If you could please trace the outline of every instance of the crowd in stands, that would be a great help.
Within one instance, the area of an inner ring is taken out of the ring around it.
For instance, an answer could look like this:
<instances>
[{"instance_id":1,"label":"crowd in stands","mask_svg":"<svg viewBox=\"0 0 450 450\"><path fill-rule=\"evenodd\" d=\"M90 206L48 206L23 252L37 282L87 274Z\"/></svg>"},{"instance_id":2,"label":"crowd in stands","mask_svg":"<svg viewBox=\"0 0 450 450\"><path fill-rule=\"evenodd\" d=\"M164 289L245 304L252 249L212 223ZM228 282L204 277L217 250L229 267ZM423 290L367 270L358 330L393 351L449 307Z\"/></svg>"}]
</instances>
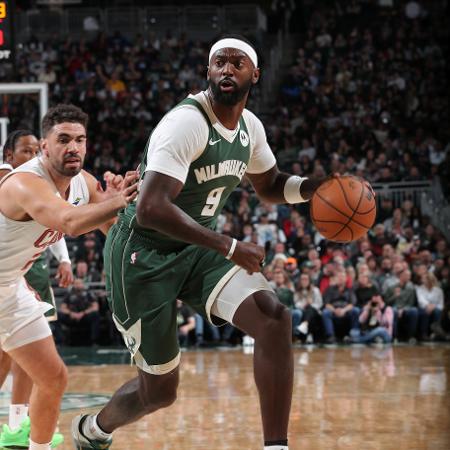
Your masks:
<instances>
[{"instance_id":1,"label":"crowd in stands","mask_svg":"<svg viewBox=\"0 0 450 450\"><path fill-rule=\"evenodd\" d=\"M425 3L417 17L406 14L403 3L395 8L381 8L375 2L355 1L330 3L318 1L308 8L292 65L270 109L263 117L269 141L281 168L295 174L321 177L332 172L357 174L372 182L412 181L440 179L445 195L450 193L450 150L448 126L448 103L445 71L446 33L445 14L435 4ZM376 224L366 237L347 246L323 241L309 220L308 205L277 206L261 203L256 199L248 182L244 180L239 190L233 194L218 221L218 231L266 247L267 261L264 272L282 302L292 310L294 339L310 342L362 342L450 338L450 245L410 198L397 205L388 197L380 198ZM54 39L44 43L34 38L22 47L18 61L19 82L44 81L49 82L51 103L73 103L81 106L90 116L87 168L100 178L106 170L121 172L136 167L151 131L164 114L187 95L207 88L206 65L209 43L193 42L185 36L139 36L131 40L117 33L109 37L101 34L91 42ZM73 256L77 277L89 283L102 281L102 238L93 232L77 240ZM211 327L198 315L194 322L180 305L180 323L185 344L207 342L232 344L240 341L239 333L231 325L219 330ZM33 116L25 117L19 113L24 104L10 100L9 107L12 128L33 128ZM87 305L88 311L95 312L95 307ZM0 81L7 76L0 71Z\"/></svg>"}]
</instances>

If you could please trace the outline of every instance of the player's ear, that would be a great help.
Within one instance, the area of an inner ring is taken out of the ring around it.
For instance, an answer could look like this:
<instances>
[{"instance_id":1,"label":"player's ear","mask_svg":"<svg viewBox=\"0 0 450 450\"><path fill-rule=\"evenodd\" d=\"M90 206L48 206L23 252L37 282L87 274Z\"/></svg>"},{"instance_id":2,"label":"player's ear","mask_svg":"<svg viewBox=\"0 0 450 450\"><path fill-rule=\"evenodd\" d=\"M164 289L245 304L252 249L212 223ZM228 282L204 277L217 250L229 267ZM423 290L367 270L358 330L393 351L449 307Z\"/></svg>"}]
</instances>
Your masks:
<instances>
[{"instance_id":1,"label":"player's ear","mask_svg":"<svg viewBox=\"0 0 450 450\"><path fill-rule=\"evenodd\" d=\"M255 68L253 71L252 79L252 83L255 84L259 81L260 75L260 70L259 68Z\"/></svg>"},{"instance_id":2,"label":"player's ear","mask_svg":"<svg viewBox=\"0 0 450 450\"><path fill-rule=\"evenodd\" d=\"M210 76L210 67L208 64L207 69L207 79L209 82Z\"/></svg>"},{"instance_id":3,"label":"player's ear","mask_svg":"<svg viewBox=\"0 0 450 450\"><path fill-rule=\"evenodd\" d=\"M13 159L13 153L11 149L7 149L6 151L5 149L4 159L5 163L11 163Z\"/></svg>"},{"instance_id":4,"label":"player's ear","mask_svg":"<svg viewBox=\"0 0 450 450\"><path fill-rule=\"evenodd\" d=\"M40 147L41 151L44 156L48 157L48 140L46 138L42 138L40 143Z\"/></svg>"}]
</instances>

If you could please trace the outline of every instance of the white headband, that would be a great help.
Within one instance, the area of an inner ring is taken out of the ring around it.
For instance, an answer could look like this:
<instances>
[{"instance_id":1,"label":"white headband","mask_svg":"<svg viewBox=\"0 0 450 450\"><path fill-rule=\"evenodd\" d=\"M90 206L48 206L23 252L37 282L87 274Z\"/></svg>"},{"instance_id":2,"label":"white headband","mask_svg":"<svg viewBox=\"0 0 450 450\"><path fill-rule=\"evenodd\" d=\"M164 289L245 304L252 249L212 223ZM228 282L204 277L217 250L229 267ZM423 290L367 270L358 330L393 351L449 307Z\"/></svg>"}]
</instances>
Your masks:
<instances>
[{"instance_id":1,"label":"white headband","mask_svg":"<svg viewBox=\"0 0 450 450\"><path fill-rule=\"evenodd\" d=\"M250 45L243 41L239 39L231 38L226 38L218 41L213 45L210 51L209 56L209 62L216 51L225 48L232 48L240 50L247 54L247 55L253 63L255 67L258 67L258 60L257 55L254 49Z\"/></svg>"}]
</instances>

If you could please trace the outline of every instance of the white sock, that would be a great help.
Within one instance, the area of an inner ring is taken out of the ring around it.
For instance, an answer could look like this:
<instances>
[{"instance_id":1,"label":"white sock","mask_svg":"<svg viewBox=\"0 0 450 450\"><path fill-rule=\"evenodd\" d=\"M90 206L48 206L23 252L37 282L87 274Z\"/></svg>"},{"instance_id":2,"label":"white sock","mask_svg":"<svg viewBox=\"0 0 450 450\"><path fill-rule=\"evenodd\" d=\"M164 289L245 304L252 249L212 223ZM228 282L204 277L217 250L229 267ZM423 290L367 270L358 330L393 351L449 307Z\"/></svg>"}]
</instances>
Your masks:
<instances>
[{"instance_id":1,"label":"white sock","mask_svg":"<svg viewBox=\"0 0 450 450\"><path fill-rule=\"evenodd\" d=\"M28 417L28 404L10 404L9 409L9 428L13 431L18 429L23 421Z\"/></svg>"},{"instance_id":2,"label":"white sock","mask_svg":"<svg viewBox=\"0 0 450 450\"><path fill-rule=\"evenodd\" d=\"M106 433L101 429L97 423L97 414L95 415L89 415L83 424L82 429L83 434L88 438L92 440L106 440L110 438L113 434Z\"/></svg>"},{"instance_id":3,"label":"white sock","mask_svg":"<svg viewBox=\"0 0 450 450\"><path fill-rule=\"evenodd\" d=\"M279 445L271 445L269 446L264 446L264 450L289 450L288 447L289 446Z\"/></svg>"},{"instance_id":4,"label":"white sock","mask_svg":"<svg viewBox=\"0 0 450 450\"><path fill-rule=\"evenodd\" d=\"M51 450L51 442L49 443L41 444L33 442L30 438L29 443L29 450Z\"/></svg>"}]
</instances>

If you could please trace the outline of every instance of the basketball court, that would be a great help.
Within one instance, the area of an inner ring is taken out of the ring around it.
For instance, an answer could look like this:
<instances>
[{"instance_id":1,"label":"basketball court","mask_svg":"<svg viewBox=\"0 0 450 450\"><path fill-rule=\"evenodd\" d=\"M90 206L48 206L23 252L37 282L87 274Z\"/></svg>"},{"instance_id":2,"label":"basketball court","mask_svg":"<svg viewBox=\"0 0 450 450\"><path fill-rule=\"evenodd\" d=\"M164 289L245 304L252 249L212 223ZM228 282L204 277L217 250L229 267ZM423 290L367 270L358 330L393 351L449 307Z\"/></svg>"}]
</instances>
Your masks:
<instances>
[{"instance_id":1,"label":"basketball court","mask_svg":"<svg viewBox=\"0 0 450 450\"><path fill-rule=\"evenodd\" d=\"M450 445L450 344L421 346L365 347L361 346L320 348L313 346L295 349L295 378L290 430L290 450L447 450ZM175 404L122 429L115 434L113 448L118 450L189 449L228 450L261 450L262 437L257 394L253 381L251 348L242 348L184 352L182 356L180 390ZM69 367L69 384L62 407L60 429L66 439L60 450L72 449L69 430L72 417L82 411L96 411L121 384L133 376L135 369L129 365L128 351L122 349L101 348L97 349L65 349L62 354ZM4 423L7 419L8 394L0 392L0 412Z\"/></svg>"}]
</instances>

